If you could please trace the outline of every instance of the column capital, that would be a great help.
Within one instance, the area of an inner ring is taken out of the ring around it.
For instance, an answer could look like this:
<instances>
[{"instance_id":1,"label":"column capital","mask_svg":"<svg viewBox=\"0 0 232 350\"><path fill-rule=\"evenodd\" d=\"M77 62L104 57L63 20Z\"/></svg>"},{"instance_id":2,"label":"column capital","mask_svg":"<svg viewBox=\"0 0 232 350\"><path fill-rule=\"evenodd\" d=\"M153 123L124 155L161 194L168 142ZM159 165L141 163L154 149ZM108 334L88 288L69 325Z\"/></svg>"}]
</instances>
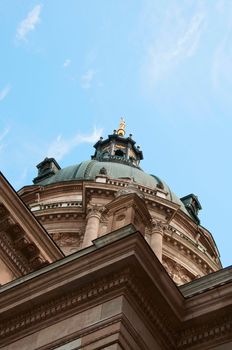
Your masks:
<instances>
[{"instance_id":1,"label":"column capital","mask_svg":"<svg viewBox=\"0 0 232 350\"><path fill-rule=\"evenodd\" d=\"M88 204L87 207L87 219L91 217L96 217L100 220L102 212L105 210L105 207L100 205L94 204Z\"/></svg>"},{"instance_id":2,"label":"column capital","mask_svg":"<svg viewBox=\"0 0 232 350\"><path fill-rule=\"evenodd\" d=\"M165 229L167 229L167 224L159 220L152 218L151 223L151 234L156 233L161 233L159 234L163 235Z\"/></svg>"}]
</instances>

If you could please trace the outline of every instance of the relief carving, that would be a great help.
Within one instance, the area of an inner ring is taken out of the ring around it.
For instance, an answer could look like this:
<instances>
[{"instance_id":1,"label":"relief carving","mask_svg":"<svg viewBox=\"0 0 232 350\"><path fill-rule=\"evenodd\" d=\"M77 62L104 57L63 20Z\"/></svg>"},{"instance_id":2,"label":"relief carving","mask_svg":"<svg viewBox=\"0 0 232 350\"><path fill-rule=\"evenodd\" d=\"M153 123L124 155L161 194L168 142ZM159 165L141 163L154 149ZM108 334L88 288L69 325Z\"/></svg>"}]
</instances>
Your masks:
<instances>
[{"instance_id":1,"label":"relief carving","mask_svg":"<svg viewBox=\"0 0 232 350\"><path fill-rule=\"evenodd\" d=\"M192 274L183 267L176 262L166 257L163 257L163 265L167 271L169 275L174 281L177 285L181 285L182 284L187 283L194 279L194 275L193 277Z\"/></svg>"},{"instance_id":2,"label":"relief carving","mask_svg":"<svg viewBox=\"0 0 232 350\"><path fill-rule=\"evenodd\" d=\"M52 238L57 244L64 253L66 255L70 254L77 251L80 248L81 244L82 236L81 238L82 233L80 232L65 232L63 233L57 232L55 233L50 233L50 234Z\"/></svg>"}]
</instances>

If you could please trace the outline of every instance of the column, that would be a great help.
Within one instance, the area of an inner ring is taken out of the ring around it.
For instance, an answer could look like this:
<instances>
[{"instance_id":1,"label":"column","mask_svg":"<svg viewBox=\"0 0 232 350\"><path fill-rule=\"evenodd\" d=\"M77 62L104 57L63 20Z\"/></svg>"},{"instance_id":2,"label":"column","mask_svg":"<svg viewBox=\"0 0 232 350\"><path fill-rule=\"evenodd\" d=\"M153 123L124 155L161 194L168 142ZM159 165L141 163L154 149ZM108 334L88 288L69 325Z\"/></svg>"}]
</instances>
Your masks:
<instances>
[{"instance_id":1,"label":"column","mask_svg":"<svg viewBox=\"0 0 232 350\"><path fill-rule=\"evenodd\" d=\"M152 221L151 240L151 247L157 257L160 261L162 264L162 257L163 239L163 225L161 222L154 220Z\"/></svg>"},{"instance_id":2,"label":"column","mask_svg":"<svg viewBox=\"0 0 232 350\"><path fill-rule=\"evenodd\" d=\"M87 222L86 226L85 231L82 248L92 245L92 241L98 237L99 228L101 216L101 214L104 209L102 206L94 205L89 205L88 208Z\"/></svg>"}]
</instances>

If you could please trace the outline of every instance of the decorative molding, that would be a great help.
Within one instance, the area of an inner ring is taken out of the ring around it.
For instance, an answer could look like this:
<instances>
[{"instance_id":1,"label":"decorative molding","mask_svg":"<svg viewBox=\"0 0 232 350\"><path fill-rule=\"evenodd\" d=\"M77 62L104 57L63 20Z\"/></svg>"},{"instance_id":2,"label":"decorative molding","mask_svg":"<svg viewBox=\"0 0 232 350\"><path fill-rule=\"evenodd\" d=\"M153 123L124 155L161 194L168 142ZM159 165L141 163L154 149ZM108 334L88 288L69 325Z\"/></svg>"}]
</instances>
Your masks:
<instances>
[{"instance_id":1,"label":"decorative molding","mask_svg":"<svg viewBox=\"0 0 232 350\"><path fill-rule=\"evenodd\" d=\"M189 271L179 264L178 263L163 255L162 262L162 263L169 275L177 285L179 285L190 282L191 281L197 277L195 276L193 276Z\"/></svg>"},{"instance_id":2,"label":"decorative molding","mask_svg":"<svg viewBox=\"0 0 232 350\"><path fill-rule=\"evenodd\" d=\"M32 270L31 269L23 256L17 252L11 241L7 235L3 232L1 232L0 235L0 249L1 249L6 261L7 261L7 266L9 263L10 270L13 265L13 269L17 271L17 275L19 276L24 275L30 272Z\"/></svg>"},{"instance_id":3,"label":"decorative molding","mask_svg":"<svg viewBox=\"0 0 232 350\"><path fill-rule=\"evenodd\" d=\"M84 232L83 228L79 228L77 232L53 232L49 233L52 238L60 248L65 254L66 255L75 252L80 249L83 239Z\"/></svg>"},{"instance_id":4,"label":"decorative molding","mask_svg":"<svg viewBox=\"0 0 232 350\"><path fill-rule=\"evenodd\" d=\"M67 312L74 312L75 309L98 298L108 293L117 289L122 291L122 288L126 288L127 292L125 290L122 294L129 293L128 297L131 295L135 301L140 307L145 316L150 320L153 327L164 335L169 349L174 349L173 345L175 341L173 336L174 334L171 327L168 315L164 315L160 309L154 305L147 294L146 289L141 286L133 270L128 267L116 273L108 275L101 279L93 282L84 287L78 289L69 293L63 294L56 298L34 307L26 312L22 312L16 316L0 321L0 343L4 342L4 339L17 335L18 332L26 331L31 332L31 328L40 324L42 328L41 322L47 322L60 315L65 316Z\"/></svg>"},{"instance_id":5,"label":"decorative molding","mask_svg":"<svg viewBox=\"0 0 232 350\"><path fill-rule=\"evenodd\" d=\"M27 329L41 322L45 321L65 312L73 309L89 301L106 294L107 292L126 285L128 281L130 272L129 268L127 268L118 273L112 274L100 280L89 283L87 287L83 287L69 293L68 295L67 293L45 303L41 304L26 312L0 322L0 340L13 335L20 331Z\"/></svg>"},{"instance_id":6,"label":"decorative molding","mask_svg":"<svg viewBox=\"0 0 232 350\"><path fill-rule=\"evenodd\" d=\"M199 325L199 323L193 327L187 328L180 331L178 335L177 349L182 350L194 348L201 349L205 348L206 345L208 349L208 343L213 343L214 348L218 343L222 343L229 337L231 340L232 328L232 316L215 317L214 321L204 323Z\"/></svg>"},{"instance_id":7,"label":"decorative molding","mask_svg":"<svg viewBox=\"0 0 232 350\"><path fill-rule=\"evenodd\" d=\"M213 262L205 253L200 250L196 251L198 246L194 246L193 242L189 242L188 239L177 234L175 230L170 232L170 231L165 230L164 240L168 246L169 245L173 248L177 250L182 254L190 259L195 264L199 267L203 274L208 274L219 269L219 268L214 261L214 265L212 264Z\"/></svg>"},{"instance_id":8,"label":"decorative molding","mask_svg":"<svg viewBox=\"0 0 232 350\"><path fill-rule=\"evenodd\" d=\"M58 202L40 203L34 203L29 206L31 211L34 212L42 211L46 210L51 210L63 208L82 208L82 201L60 201L62 202Z\"/></svg>"},{"instance_id":9,"label":"decorative molding","mask_svg":"<svg viewBox=\"0 0 232 350\"><path fill-rule=\"evenodd\" d=\"M10 215L8 211L2 203L0 209L3 217L0 223L0 246L3 254L10 267L12 266L18 270L18 275L24 275L40 267L44 266L47 262L41 255L39 250L35 243L31 241L22 228Z\"/></svg>"}]
</instances>

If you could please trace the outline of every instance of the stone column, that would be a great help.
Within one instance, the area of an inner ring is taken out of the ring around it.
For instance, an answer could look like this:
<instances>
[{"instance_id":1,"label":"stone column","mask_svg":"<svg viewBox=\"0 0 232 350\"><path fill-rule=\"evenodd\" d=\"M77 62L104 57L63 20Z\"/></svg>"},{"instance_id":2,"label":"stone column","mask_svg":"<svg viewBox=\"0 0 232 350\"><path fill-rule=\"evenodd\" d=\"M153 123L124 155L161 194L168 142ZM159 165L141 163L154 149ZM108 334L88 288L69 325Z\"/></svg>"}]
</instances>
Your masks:
<instances>
[{"instance_id":1,"label":"stone column","mask_svg":"<svg viewBox=\"0 0 232 350\"><path fill-rule=\"evenodd\" d=\"M154 220L152 221L151 238L151 247L154 252L162 264L162 256L163 240L164 226L161 222Z\"/></svg>"},{"instance_id":2,"label":"stone column","mask_svg":"<svg viewBox=\"0 0 232 350\"><path fill-rule=\"evenodd\" d=\"M98 237L99 228L101 216L101 214L104 209L102 206L94 205L89 205L88 208L87 222L84 236L82 248L92 245L92 241Z\"/></svg>"}]
</instances>

